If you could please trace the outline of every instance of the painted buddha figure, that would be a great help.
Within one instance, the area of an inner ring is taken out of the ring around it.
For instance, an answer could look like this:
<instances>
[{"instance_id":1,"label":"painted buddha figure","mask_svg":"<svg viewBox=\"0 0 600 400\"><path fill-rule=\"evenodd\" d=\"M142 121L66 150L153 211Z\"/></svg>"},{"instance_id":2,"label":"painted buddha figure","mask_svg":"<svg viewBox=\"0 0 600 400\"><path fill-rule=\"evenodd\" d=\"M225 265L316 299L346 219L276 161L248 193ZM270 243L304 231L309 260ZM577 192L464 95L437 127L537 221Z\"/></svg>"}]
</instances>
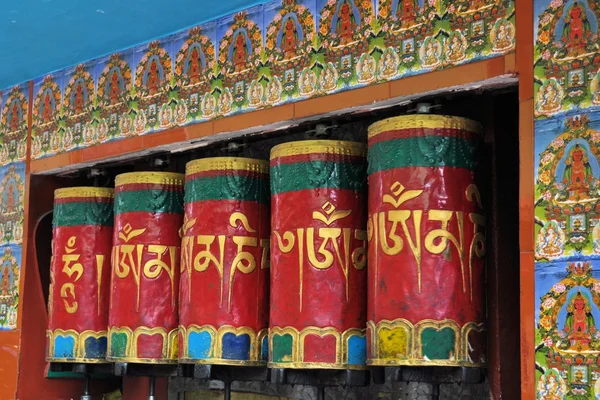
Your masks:
<instances>
[{"instance_id":1,"label":"painted buddha figure","mask_svg":"<svg viewBox=\"0 0 600 400\"><path fill-rule=\"evenodd\" d=\"M112 76L111 74L110 90L109 94L110 104L113 105L118 103L119 101L120 90L119 83L119 77L117 71L113 71Z\"/></svg>"},{"instance_id":2,"label":"painted buddha figure","mask_svg":"<svg viewBox=\"0 0 600 400\"><path fill-rule=\"evenodd\" d=\"M149 67L146 84L148 89L149 95L153 95L157 94L159 89L160 79L158 68L158 66L155 60L152 60Z\"/></svg>"},{"instance_id":3,"label":"painted buddha figure","mask_svg":"<svg viewBox=\"0 0 600 400\"><path fill-rule=\"evenodd\" d=\"M437 52L433 39L431 39L426 43L424 62L424 66L431 66L435 65L439 62L439 58Z\"/></svg>"},{"instance_id":4,"label":"painted buddha figure","mask_svg":"<svg viewBox=\"0 0 600 400\"><path fill-rule=\"evenodd\" d=\"M571 53L577 53L587 45L592 28L588 19L586 9L579 3L576 1L566 13L565 22L562 33L562 40Z\"/></svg>"},{"instance_id":5,"label":"painted buddha figure","mask_svg":"<svg viewBox=\"0 0 600 400\"><path fill-rule=\"evenodd\" d=\"M12 108L10 124L10 130L13 131L17 130L19 125L19 118L17 101L13 101Z\"/></svg>"},{"instance_id":6,"label":"painted buddha figure","mask_svg":"<svg viewBox=\"0 0 600 400\"><path fill-rule=\"evenodd\" d=\"M2 277L2 283L1 292L2 296L6 296L10 295L10 283L9 268L10 267L6 266L3 268Z\"/></svg>"},{"instance_id":7,"label":"painted buddha figure","mask_svg":"<svg viewBox=\"0 0 600 400\"><path fill-rule=\"evenodd\" d=\"M247 60L248 54L247 46L246 42L242 33L238 33L236 37L234 42L233 57L233 62L235 67L235 71L237 72L241 71L245 68Z\"/></svg>"},{"instance_id":8,"label":"painted buddha figure","mask_svg":"<svg viewBox=\"0 0 600 400\"><path fill-rule=\"evenodd\" d=\"M541 96L539 96L539 106L542 111L547 112L551 112L555 111L561 107L560 101L560 97L559 93L556 89L552 81L547 81L541 89Z\"/></svg>"},{"instance_id":9,"label":"painted buddha figure","mask_svg":"<svg viewBox=\"0 0 600 400\"><path fill-rule=\"evenodd\" d=\"M567 308L567 316L565 322L564 330L570 343L570 347L579 351L588 348L592 338L592 334L596 333L595 321L591 311L591 307L588 298L579 291L571 300Z\"/></svg>"},{"instance_id":10,"label":"painted buddha figure","mask_svg":"<svg viewBox=\"0 0 600 400\"><path fill-rule=\"evenodd\" d=\"M559 256L563 253L564 245L564 235L556 223L551 221L547 223L547 225L541 229L538 235L536 252L538 256L545 257L554 257Z\"/></svg>"},{"instance_id":11,"label":"painted buddha figure","mask_svg":"<svg viewBox=\"0 0 600 400\"><path fill-rule=\"evenodd\" d=\"M283 30L282 39L282 49L284 53L284 59L288 59L292 58L296 55L298 40L298 35L295 22L292 18L288 18L285 23Z\"/></svg>"},{"instance_id":12,"label":"painted buddha figure","mask_svg":"<svg viewBox=\"0 0 600 400\"><path fill-rule=\"evenodd\" d=\"M559 382L558 377L554 375L559 375L554 369L544 381L543 377L542 377L538 386L538 395L542 395L541 399L548 400L563 400L565 394L563 385Z\"/></svg>"},{"instance_id":13,"label":"painted buddha figure","mask_svg":"<svg viewBox=\"0 0 600 400\"><path fill-rule=\"evenodd\" d=\"M74 97L74 108L75 114L79 114L83 112L84 102L84 97L83 88L81 83L80 83L76 85Z\"/></svg>"},{"instance_id":14,"label":"painted buddha figure","mask_svg":"<svg viewBox=\"0 0 600 400\"><path fill-rule=\"evenodd\" d=\"M42 118L44 123L46 123L51 122L52 116L52 107L51 102L50 93L47 92L44 97L42 112Z\"/></svg>"},{"instance_id":15,"label":"painted buddha figure","mask_svg":"<svg viewBox=\"0 0 600 400\"><path fill-rule=\"evenodd\" d=\"M412 21L416 18L417 0L400 0L398 5L397 14L398 18L402 21Z\"/></svg>"},{"instance_id":16,"label":"painted buddha figure","mask_svg":"<svg viewBox=\"0 0 600 400\"><path fill-rule=\"evenodd\" d=\"M190 53L189 64L188 74L191 84L195 84L200 82L200 75L201 71L200 62L200 54L197 47L193 47Z\"/></svg>"},{"instance_id":17,"label":"painted buddha figure","mask_svg":"<svg viewBox=\"0 0 600 400\"><path fill-rule=\"evenodd\" d=\"M465 51L464 46L458 34L454 33L449 40L450 42L448 46L447 57L450 61L456 62L462 60L465 55Z\"/></svg>"},{"instance_id":18,"label":"painted buddha figure","mask_svg":"<svg viewBox=\"0 0 600 400\"><path fill-rule=\"evenodd\" d=\"M339 9L337 20L336 33L340 39L340 45L346 45L351 42L353 37L356 26L356 20L352 8L352 6L349 0L344 0Z\"/></svg>"},{"instance_id":19,"label":"painted buddha figure","mask_svg":"<svg viewBox=\"0 0 600 400\"><path fill-rule=\"evenodd\" d=\"M564 170L563 182L567 187L569 194L568 200L576 201L583 200L588 198L589 183L593 178L592 169L588 160L587 151L577 143L570 152L567 158L565 172Z\"/></svg>"}]
</instances>

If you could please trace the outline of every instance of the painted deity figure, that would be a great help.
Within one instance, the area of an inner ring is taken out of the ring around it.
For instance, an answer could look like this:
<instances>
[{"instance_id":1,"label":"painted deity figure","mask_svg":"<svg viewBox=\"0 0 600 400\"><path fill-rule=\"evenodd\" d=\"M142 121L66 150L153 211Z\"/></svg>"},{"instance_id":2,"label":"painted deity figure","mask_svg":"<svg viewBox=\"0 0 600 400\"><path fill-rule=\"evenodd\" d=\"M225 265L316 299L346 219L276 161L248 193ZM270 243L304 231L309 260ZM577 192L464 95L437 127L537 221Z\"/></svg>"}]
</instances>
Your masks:
<instances>
[{"instance_id":1,"label":"painted deity figure","mask_svg":"<svg viewBox=\"0 0 600 400\"><path fill-rule=\"evenodd\" d=\"M434 66L439 63L439 59L438 52L435 45L434 38L427 41L424 54L423 66L428 67Z\"/></svg>"},{"instance_id":2,"label":"painted deity figure","mask_svg":"<svg viewBox=\"0 0 600 400\"><path fill-rule=\"evenodd\" d=\"M233 60L236 72L242 71L245 67L247 62L248 52L247 45L243 34L239 32L236 36L234 43L233 56Z\"/></svg>"},{"instance_id":3,"label":"painted deity figure","mask_svg":"<svg viewBox=\"0 0 600 400\"><path fill-rule=\"evenodd\" d=\"M83 88L81 83L80 83L76 85L74 99L74 110L76 114L78 114L82 113L84 105L84 97Z\"/></svg>"},{"instance_id":4,"label":"painted deity figure","mask_svg":"<svg viewBox=\"0 0 600 400\"><path fill-rule=\"evenodd\" d=\"M579 2L575 1L571 8L566 12L565 21L562 34L562 40L569 49L571 53L576 53L586 46L592 30L590 23L588 19L586 9Z\"/></svg>"},{"instance_id":5,"label":"painted deity figure","mask_svg":"<svg viewBox=\"0 0 600 400\"><path fill-rule=\"evenodd\" d=\"M571 299L570 303L567 307L567 315L563 330L569 340L571 348L579 350L588 349L592 339L592 335L596 332L595 321L591 311L591 307L588 298L578 291L576 295Z\"/></svg>"},{"instance_id":6,"label":"painted deity figure","mask_svg":"<svg viewBox=\"0 0 600 400\"><path fill-rule=\"evenodd\" d=\"M292 58L296 55L298 42L298 34L295 22L292 18L288 18L285 23L282 36L282 49L284 52L284 59L288 59Z\"/></svg>"},{"instance_id":7,"label":"painted deity figure","mask_svg":"<svg viewBox=\"0 0 600 400\"><path fill-rule=\"evenodd\" d=\"M566 166L563 177L563 182L567 187L569 194L568 200L576 201L583 200L588 198L589 183L593 178L592 169L588 159L587 151L577 143L570 152L566 161Z\"/></svg>"},{"instance_id":8,"label":"painted deity figure","mask_svg":"<svg viewBox=\"0 0 600 400\"><path fill-rule=\"evenodd\" d=\"M157 94L159 89L160 79L158 67L156 60L152 60L149 68L146 85L147 85L148 91L150 96Z\"/></svg>"},{"instance_id":9,"label":"painted deity figure","mask_svg":"<svg viewBox=\"0 0 600 400\"><path fill-rule=\"evenodd\" d=\"M543 375L538 382L538 399L542 400L563 400L565 395L565 387L564 383L556 370L551 370L547 373L547 377Z\"/></svg>"},{"instance_id":10,"label":"painted deity figure","mask_svg":"<svg viewBox=\"0 0 600 400\"><path fill-rule=\"evenodd\" d=\"M417 7L418 7L417 0L400 0L398 5L397 14L398 18L403 21L411 21L415 20Z\"/></svg>"},{"instance_id":11,"label":"painted deity figure","mask_svg":"<svg viewBox=\"0 0 600 400\"><path fill-rule=\"evenodd\" d=\"M345 45L349 44L352 40L356 26L356 20L352 8L352 6L349 0L344 0L339 9L337 17L337 21L336 32L340 40L340 45Z\"/></svg>"},{"instance_id":12,"label":"painted deity figure","mask_svg":"<svg viewBox=\"0 0 600 400\"><path fill-rule=\"evenodd\" d=\"M19 123L19 118L17 101L13 101L12 108L10 127L11 131L14 131L18 129Z\"/></svg>"},{"instance_id":13,"label":"painted deity figure","mask_svg":"<svg viewBox=\"0 0 600 400\"><path fill-rule=\"evenodd\" d=\"M2 286L1 290L2 296L6 296L10 295L10 282L9 267L5 266L2 273Z\"/></svg>"},{"instance_id":14,"label":"painted deity figure","mask_svg":"<svg viewBox=\"0 0 600 400\"><path fill-rule=\"evenodd\" d=\"M395 75L397 71L397 66L395 62L394 57L392 53L393 50L389 50L384 53L381 63L381 72L382 76L387 78Z\"/></svg>"},{"instance_id":15,"label":"painted deity figure","mask_svg":"<svg viewBox=\"0 0 600 400\"><path fill-rule=\"evenodd\" d=\"M369 55L365 55L361 62L359 63L358 67L358 71L359 81L363 82L367 82L373 80L375 71L375 61L373 57Z\"/></svg>"},{"instance_id":16,"label":"painted deity figure","mask_svg":"<svg viewBox=\"0 0 600 400\"><path fill-rule=\"evenodd\" d=\"M262 87L260 83L255 83L251 88L250 92L249 105L253 106L257 106L261 104L262 102Z\"/></svg>"},{"instance_id":17,"label":"painted deity figure","mask_svg":"<svg viewBox=\"0 0 600 400\"><path fill-rule=\"evenodd\" d=\"M550 221L540 230L536 243L536 256L544 258L556 257L562 255L564 248L564 234L556 222Z\"/></svg>"},{"instance_id":18,"label":"painted deity figure","mask_svg":"<svg viewBox=\"0 0 600 400\"><path fill-rule=\"evenodd\" d=\"M322 81L321 85L323 90L328 91L334 90L336 87L336 80L335 73L333 65L328 65L325 69L323 74Z\"/></svg>"},{"instance_id":19,"label":"painted deity figure","mask_svg":"<svg viewBox=\"0 0 600 400\"><path fill-rule=\"evenodd\" d=\"M50 93L46 93L44 97L42 116L43 122L46 123L51 122L52 116L52 109L51 102Z\"/></svg>"},{"instance_id":20,"label":"painted deity figure","mask_svg":"<svg viewBox=\"0 0 600 400\"><path fill-rule=\"evenodd\" d=\"M110 90L109 94L110 104L113 105L117 104L119 101L120 90L119 83L119 77L117 73L117 71L113 71L112 76L111 74Z\"/></svg>"},{"instance_id":21,"label":"painted deity figure","mask_svg":"<svg viewBox=\"0 0 600 400\"><path fill-rule=\"evenodd\" d=\"M451 42L447 46L447 57L449 61L453 62L457 62L462 60L465 56L465 51L463 43L460 39L459 34L455 33L448 39Z\"/></svg>"},{"instance_id":22,"label":"painted deity figure","mask_svg":"<svg viewBox=\"0 0 600 400\"><path fill-rule=\"evenodd\" d=\"M559 91L555 87L552 81L547 81L541 89L541 93L538 98L540 110L547 113L555 111L561 107L561 100Z\"/></svg>"},{"instance_id":23,"label":"painted deity figure","mask_svg":"<svg viewBox=\"0 0 600 400\"><path fill-rule=\"evenodd\" d=\"M200 60L200 54L197 47L193 47L190 53L189 65L188 74L191 84L196 84L200 82L200 75L201 71Z\"/></svg>"},{"instance_id":24,"label":"painted deity figure","mask_svg":"<svg viewBox=\"0 0 600 400\"><path fill-rule=\"evenodd\" d=\"M495 43L494 44L495 49L502 50L512 47L512 40L510 27L508 26L506 22L501 22L498 26Z\"/></svg>"},{"instance_id":25,"label":"painted deity figure","mask_svg":"<svg viewBox=\"0 0 600 400\"><path fill-rule=\"evenodd\" d=\"M232 97L230 92L227 88L219 97L219 110L222 115L226 114L232 111Z\"/></svg>"},{"instance_id":26,"label":"painted deity figure","mask_svg":"<svg viewBox=\"0 0 600 400\"><path fill-rule=\"evenodd\" d=\"M6 211L7 213L11 213L15 211L16 206L15 195L15 190L13 185L9 185L7 191L7 196Z\"/></svg>"}]
</instances>

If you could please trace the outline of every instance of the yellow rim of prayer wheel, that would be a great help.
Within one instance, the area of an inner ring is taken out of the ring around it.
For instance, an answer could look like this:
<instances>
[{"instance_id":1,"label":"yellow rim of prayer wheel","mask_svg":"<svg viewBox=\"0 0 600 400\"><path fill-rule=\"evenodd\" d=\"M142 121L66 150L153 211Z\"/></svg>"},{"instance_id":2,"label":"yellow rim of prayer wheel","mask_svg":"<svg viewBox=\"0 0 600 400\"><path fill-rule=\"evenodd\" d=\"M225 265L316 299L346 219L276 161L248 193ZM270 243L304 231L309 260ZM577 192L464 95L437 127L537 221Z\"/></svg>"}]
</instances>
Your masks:
<instances>
[{"instance_id":1,"label":"yellow rim of prayer wheel","mask_svg":"<svg viewBox=\"0 0 600 400\"><path fill-rule=\"evenodd\" d=\"M147 184L172 185L184 185L184 175L179 173L163 172L133 172L131 173L126 173L115 176L115 186L130 184L138 184L136 183Z\"/></svg>"},{"instance_id":2,"label":"yellow rim of prayer wheel","mask_svg":"<svg viewBox=\"0 0 600 400\"><path fill-rule=\"evenodd\" d=\"M271 151L270 156L271 160L282 157L312 154L340 154L352 156L366 156L366 146L358 142L334 140L299 140L285 143L274 146Z\"/></svg>"},{"instance_id":3,"label":"yellow rim of prayer wheel","mask_svg":"<svg viewBox=\"0 0 600 400\"><path fill-rule=\"evenodd\" d=\"M95 197L106 198L110 198L114 197L114 191L112 188L92 187L70 187L66 188L62 188L55 190L54 195L54 199L73 198L86 198Z\"/></svg>"},{"instance_id":4,"label":"yellow rim of prayer wheel","mask_svg":"<svg viewBox=\"0 0 600 400\"><path fill-rule=\"evenodd\" d=\"M212 157L190 161L186 165L186 175L189 175L201 172L219 170L233 170L254 171L260 173L269 173L269 161L264 160L240 157Z\"/></svg>"},{"instance_id":5,"label":"yellow rim of prayer wheel","mask_svg":"<svg viewBox=\"0 0 600 400\"><path fill-rule=\"evenodd\" d=\"M460 117L437 115L404 115L390 118L379 121L369 126L368 131L368 138L371 138L383 132L387 132L396 130L415 129L425 128L428 129L458 129L475 133L482 133L482 126L479 122Z\"/></svg>"}]
</instances>

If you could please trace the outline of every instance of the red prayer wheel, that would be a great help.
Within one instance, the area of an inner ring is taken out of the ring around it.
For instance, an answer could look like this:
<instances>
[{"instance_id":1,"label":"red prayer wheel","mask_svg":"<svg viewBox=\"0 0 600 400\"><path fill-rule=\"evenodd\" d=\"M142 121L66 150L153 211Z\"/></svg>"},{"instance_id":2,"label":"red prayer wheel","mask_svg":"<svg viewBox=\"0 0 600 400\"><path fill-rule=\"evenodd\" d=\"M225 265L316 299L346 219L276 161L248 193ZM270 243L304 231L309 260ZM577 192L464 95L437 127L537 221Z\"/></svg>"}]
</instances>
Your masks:
<instances>
[{"instance_id":1,"label":"red prayer wheel","mask_svg":"<svg viewBox=\"0 0 600 400\"><path fill-rule=\"evenodd\" d=\"M383 120L370 126L368 135L369 185L369 210L368 229L369 247L368 358L368 365L483 366L486 360L484 281L485 225L480 194L475 182L475 173L481 136L481 127L479 123L461 118L433 115L412 115Z\"/></svg>"},{"instance_id":2,"label":"red prayer wheel","mask_svg":"<svg viewBox=\"0 0 600 400\"><path fill-rule=\"evenodd\" d=\"M327 140L313 140L286 143L274 147L271 152L271 203L272 213L271 276L269 366L276 368L364 369L366 354L365 334L366 314L366 186L365 146L359 143Z\"/></svg>"},{"instance_id":3,"label":"red prayer wheel","mask_svg":"<svg viewBox=\"0 0 600 400\"><path fill-rule=\"evenodd\" d=\"M189 162L186 167L185 202L185 217L183 229L180 304L180 331L181 337L180 362L250 366L267 364L269 265L269 238L270 230L268 161L245 158L220 157L202 159Z\"/></svg>"},{"instance_id":4,"label":"red prayer wheel","mask_svg":"<svg viewBox=\"0 0 600 400\"><path fill-rule=\"evenodd\" d=\"M178 355L178 300L180 247L181 241L178 233L183 221L183 191L184 175L164 172L138 172L118 175L115 184L115 222L112 255L112 275L109 324L108 361L143 363L176 363Z\"/></svg>"},{"instance_id":5,"label":"red prayer wheel","mask_svg":"<svg viewBox=\"0 0 600 400\"><path fill-rule=\"evenodd\" d=\"M110 255L112 243L113 223L113 190L107 188L85 187L56 189L54 199L53 232L50 293L48 303L49 321L47 333L48 341L46 361L53 362L99 363L106 362L110 267Z\"/></svg>"}]
</instances>

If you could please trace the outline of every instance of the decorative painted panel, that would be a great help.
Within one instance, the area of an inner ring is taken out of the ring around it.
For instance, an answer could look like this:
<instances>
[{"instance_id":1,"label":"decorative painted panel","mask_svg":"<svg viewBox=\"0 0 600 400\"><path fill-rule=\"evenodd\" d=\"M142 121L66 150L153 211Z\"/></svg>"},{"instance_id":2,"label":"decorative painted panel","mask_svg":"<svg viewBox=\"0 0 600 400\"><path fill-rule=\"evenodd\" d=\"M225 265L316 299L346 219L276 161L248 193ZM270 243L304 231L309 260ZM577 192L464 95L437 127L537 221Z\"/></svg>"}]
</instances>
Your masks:
<instances>
[{"instance_id":1,"label":"decorative painted panel","mask_svg":"<svg viewBox=\"0 0 600 400\"><path fill-rule=\"evenodd\" d=\"M26 157L27 145L27 118L29 98L29 90L27 84L23 84L4 91L0 93L0 106L2 106L0 124L0 134L2 138L0 142L0 165L5 165L8 163L16 161L24 161Z\"/></svg>"},{"instance_id":2,"label":"decorative painted panel","mask_svg":"<svg viewBox=\"0 0 600 400\"><path fill-rule=\"evenodd\" d=\"M32 156L36 159L96 144L300 100L431 71L500 55L513 50L515 45L514 0L275 0L270 2L137 47L49 75L35 81ZM559 92L560 88L554 86L549 90Z\"/></svg>"},{"instance_id":3,"label":"decorative painted panel","mask_svg":"<svg viewBox=\"0 0 600 400\"><path fill-rule=\"evenodd\" d=\"M536 356L536 389L538 399L594 399L600 397L600 330L596 327L600 317L600 284L598 273L600 269L600 117L599 85L600 51L598 45L598 19L600 15L600 3L596 0L536 0L534 4L536 21L534 65L535 109L535 153L536 159L535 192L535 240Z\"/></svg>"}]
</instances>

